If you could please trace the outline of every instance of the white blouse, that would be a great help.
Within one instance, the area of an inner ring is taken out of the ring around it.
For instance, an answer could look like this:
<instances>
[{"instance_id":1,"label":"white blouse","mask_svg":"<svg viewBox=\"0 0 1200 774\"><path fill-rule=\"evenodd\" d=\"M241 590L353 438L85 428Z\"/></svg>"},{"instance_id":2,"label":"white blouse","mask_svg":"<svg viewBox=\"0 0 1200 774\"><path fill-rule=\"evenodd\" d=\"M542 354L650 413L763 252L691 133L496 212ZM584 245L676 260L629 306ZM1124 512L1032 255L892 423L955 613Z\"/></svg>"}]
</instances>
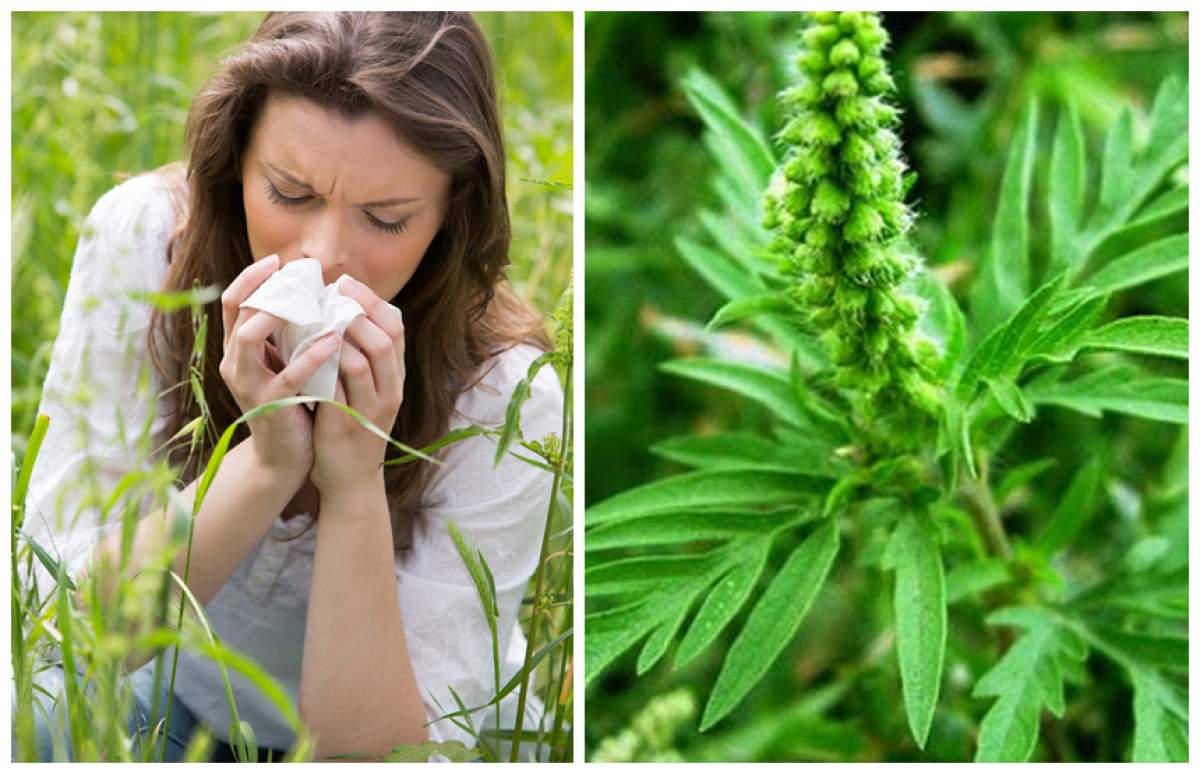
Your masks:
<instances>
[{"instance_id":1,"label":"white blouse","mask_svg":"<svg viewBox=\"0 0 1200 774\"><path fill-rule=\"evenodd\" d=\"M146 350L150 305L130 298L130 292L160 290L166 273L166 244L176 218L164 180L150 173L119 184L97 202L80 237L39 411L51 420L31 478L24 528L33 539L63 560L74 578L88 564L95 543L120 525L120 507L103 517L101 505L125 474L146 468L165 432L165 417L153 398L165 399ZM536 567L549 499L550 474L511 457L494 468L495 440L476 436L450 446L425 496L428 506L413 527L413 547L395 552L395 571L406 643L430 720L456 709L449 686L471 707L484 704L495 692L490 633L478 597L445 524L456 521L469 543L481 549L496 579L503 684L521 667L526 641L516 618L526 586ZM295 540L283 540L311 524L309 513L276 522L204 609L222 643L252 658L281 682L295 703L298 695L306 618L317 525ZM482 381L459 397L450 427L502 425L509 396L539 351L524 344L503 354ZM216 663L185 650L180 656L175 690L188 707L221 739L228 735L230 715ZM240 716L252 725L260 746L287 750L295 737L281 715L251 683L230 670ZM561 428L562 392L552 368L541 370L521 415L526 438L539 438ZM430 725L431 739L474 741L447 719ZM501 706L502 723L513 723L516 691ZM476 730L495 724L489 708L471 717ZM34 561L42 592L54 585L49 573ZM536 728L540 705L527 710L526 728ZM220 321L210 321L208 335L220 334ZM142 515L156 507L146 496Z\"/></svg>"}]
</instances>

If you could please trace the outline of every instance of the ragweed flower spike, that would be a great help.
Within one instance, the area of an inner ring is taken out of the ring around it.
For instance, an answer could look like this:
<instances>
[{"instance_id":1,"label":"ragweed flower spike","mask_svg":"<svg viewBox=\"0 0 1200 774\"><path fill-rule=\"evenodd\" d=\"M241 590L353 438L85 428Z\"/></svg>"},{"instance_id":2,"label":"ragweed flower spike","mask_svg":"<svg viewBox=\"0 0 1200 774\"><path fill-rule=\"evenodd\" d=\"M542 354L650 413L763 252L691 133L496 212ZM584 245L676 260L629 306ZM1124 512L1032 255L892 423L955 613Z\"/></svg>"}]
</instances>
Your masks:
<instances>
[{"instance_id":1,"label":"ragweed flower spike","mask_svg":"<svg viewBox=\"0 0 1200 774\"><path fill-rule=\"evenodd\" d=\"M900 284L915 268L915 260L900 247L913 218L903 200L905 167L894 130L899 114L884 98L896 88L881 54L889 39L876 14L857 12L813 12L802 35L798 59L800 83L782 95L789 119L778 137L787 148L764 199L765 226L773 232L771 247L792 283L788 292L802 319L818 333L837 370L837 383L851 394L857 423L872 445L894 450L909 448L938 413L939 394L931 380L938 356L935 346L914 333L919 311L916 301L900 289Z\"/></svg>"}]
</instances>

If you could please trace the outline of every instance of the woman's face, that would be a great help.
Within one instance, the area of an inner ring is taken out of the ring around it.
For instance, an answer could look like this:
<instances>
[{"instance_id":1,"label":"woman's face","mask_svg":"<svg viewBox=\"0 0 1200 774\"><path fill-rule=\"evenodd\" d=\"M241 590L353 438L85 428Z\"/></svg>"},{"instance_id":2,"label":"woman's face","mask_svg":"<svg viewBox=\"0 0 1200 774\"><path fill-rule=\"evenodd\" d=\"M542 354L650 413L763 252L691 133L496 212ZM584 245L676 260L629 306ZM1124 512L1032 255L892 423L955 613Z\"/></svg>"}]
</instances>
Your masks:
<instances>
[{"instance_id":1,"label":"woman's face","mask_svg":"<svg viewBox=\"0 0 1200 774\"><path fill-rule=\"evenodd\" d=\"M241 171L249 244L255 261L276 253L284 264L304 257L320 260L326 285L347 273L370 287L380 297L389 301L409 281L443 222L449 192L450 178L400 140L383 120L373 114L350 120L301 97L270 95L252 129Z\"/></svg>"}]
</instances>

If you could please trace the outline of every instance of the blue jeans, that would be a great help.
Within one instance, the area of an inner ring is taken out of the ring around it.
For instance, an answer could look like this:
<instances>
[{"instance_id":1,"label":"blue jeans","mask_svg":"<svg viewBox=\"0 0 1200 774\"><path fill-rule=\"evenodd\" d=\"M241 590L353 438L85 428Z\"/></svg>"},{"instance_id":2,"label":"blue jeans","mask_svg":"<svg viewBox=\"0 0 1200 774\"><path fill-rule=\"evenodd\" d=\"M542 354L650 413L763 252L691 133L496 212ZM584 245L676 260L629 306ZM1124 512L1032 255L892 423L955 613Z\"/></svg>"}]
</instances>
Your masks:
<instances>
[{"instance_id":1,"label":"blue jeans","mask_svg":"<svg viewBox=\"0 0 1200 774\"><path fill-rule=\"evenodd\" d=\"M47 761L70 759L73 749L69 729L60 721L65 715L66 692L64 671L61 665L53 665L35 674L33 696L36 761ZM129 675L133 704L127 723L135 759L141 759L140 744L150 744L153 730L165 716L169 693L170 660L164 664L156 703L154 692L154 659ZM177 695L172 705L170 725L165 731L166 762L181 762L188 743L201 724ZM217 739L211 760L221 762L234 761L233 752L229 745ZM15 718L17 711L15 689L12 685L12 755L15 762L18 753ZM280 760L284 753L260 749L260 761L270 755L273 760Z\"/></svg>"}]
</instances>

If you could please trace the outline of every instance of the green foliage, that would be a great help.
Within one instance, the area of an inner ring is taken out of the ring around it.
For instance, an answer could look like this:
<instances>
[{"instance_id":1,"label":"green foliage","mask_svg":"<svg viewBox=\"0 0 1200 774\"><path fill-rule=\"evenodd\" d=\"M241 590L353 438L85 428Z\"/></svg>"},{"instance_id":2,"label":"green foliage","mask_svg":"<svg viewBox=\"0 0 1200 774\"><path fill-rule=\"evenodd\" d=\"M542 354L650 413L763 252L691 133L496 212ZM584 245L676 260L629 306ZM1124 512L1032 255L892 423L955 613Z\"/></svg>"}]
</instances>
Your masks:
<instances>
[{"instance_id":1,"label":"green foliage","mask_svg":"<svg viewBox=\"0 0 1200 774\"><path fill-rule=\"evenodd\" d=\"M771 110L749 98L741 110L720 79L683 67L680 87L701 120L713 170L712 198L691 187L698 229L673 235L679 259L713 290L693 316L708 326L647 318L683 355L660 364L675 400L692 401L691 384L715 406L679 435L665 418L650 448L665 464L640 484L593 498L586 515L589 727L682 683L708 698L695 730L676 744L686 759L1144 760L1186 757L1186 439L1187 405L1187 320L1173 275L1187 269L1185 81L1166 77L1147 116L1110 105L1107 120L1069 90L999 96L979 107L974 126L995 112L1007 145L978 156L979 136L949 120L935 127L934 142L961 144L1000 185L994 190L976 173L919 190L942 208L913 222L884 53L885 31L876 14L809 14L790 83ZM1016 30L1031 16L977 14L952 18L979 33L1012 18ZM764 182L766 128L777 125L779 172ZM1106 728L1103 739L1080 720L1084 708ZM957 259L925 270L917 253ZM1013 44L992 30L989 55ZM868 247L873 272L853 270ZM884 320L875 313L884 306L908 310ZM948 115L963 107L939 91ZM1091 141L1105 129L1098 165ZM761 201L768 229L755 225ZM782 744L799 734L814 742Z\"/></svg>"},{"instance_id":2,"label":"green foliage","mask_svg":"<svg viewBox=\"0 0 1200 774\"><path fill-rule=\"evenodd\" d=\"M744 627L730 649L707 706L700 726L701 730L710 727L736 708L751 688L766 675L769 668L792 638L824 582L837 555L839 545L838 528L835 523L827 522L818 527L793 551L752 609Z\"/></svg>"},{"instance_id":3,"label":"green foliage","mask_svg":"<svg viewBox=\"0 0 1200 774\"><path fill-rule=\"evenodd\" d=\"M897 649L908 718L914 738L920 747L925 746L939 694L945 650L947 621L945 579L937 529L928 515L919 513L902 516L883 556L885 566L894 569L896 574L894 598Z\"/></svg>"},{"instance_id":4,"label":"green foliage","mask_svg":"<svg viewBox=\"0 0 1200 774\"><path fill-rule=\"evenodd\" d=\"M1086 647L1080 638L1068 629L1058 625L1040 609L1007 608L994 612L988 622L1022 627L1025 631L1005 654L975 685L974 696L997 698L980 723L976 761L1028 761L1033 752L1038 738L1041 707L1046 707L1059 718L1065 710L1064 681L1070 678L1081 679Z\"/></svg>"}]
</instances>

